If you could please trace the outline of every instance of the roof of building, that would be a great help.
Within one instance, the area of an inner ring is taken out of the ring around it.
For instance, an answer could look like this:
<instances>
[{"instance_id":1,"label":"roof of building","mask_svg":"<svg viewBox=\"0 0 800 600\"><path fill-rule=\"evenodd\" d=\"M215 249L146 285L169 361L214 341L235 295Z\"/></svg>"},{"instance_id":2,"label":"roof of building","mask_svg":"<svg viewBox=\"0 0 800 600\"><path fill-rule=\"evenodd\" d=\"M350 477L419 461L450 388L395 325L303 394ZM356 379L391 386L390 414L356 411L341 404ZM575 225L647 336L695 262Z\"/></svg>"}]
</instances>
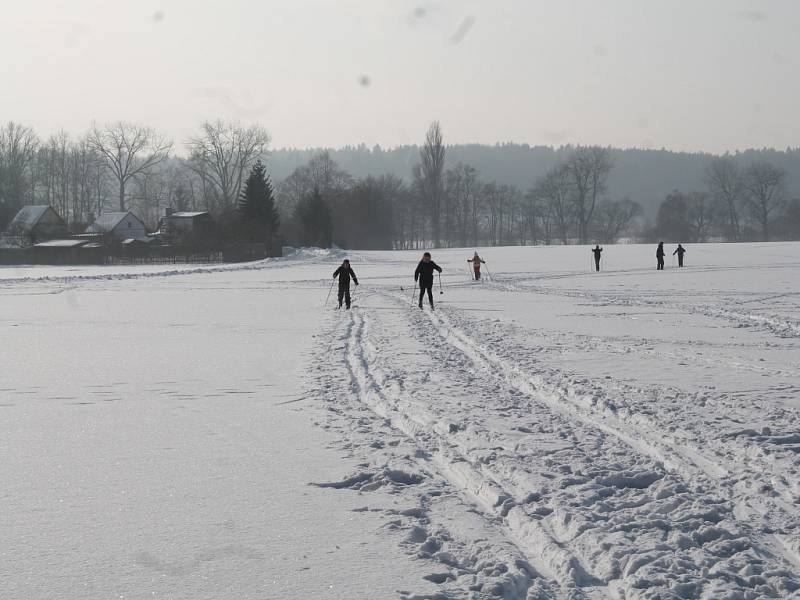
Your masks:
<instances>
[{"instance_id":1,"label":"roof of building","mask_svg":"<svg viewBox=\"0 0 800 600\"><path fill-rule=\"evenodd\" d=\"M129 211L124 212L109 212L100 214L94 222L86 230L87 233L110 233L129 215L133 216L138 221L141 223L141 220Z\"/></svg>"},{"instance_id":2,"label":"roof of building","mask_svg":"<svg viewBox=\"0 0 800 600\"><path fill-rule=\"evenodd\" d=\"M174 212L167 218L193 218L199 216L205 215L209 215L209 213L205 211L181 211L179 212Z\"/></svg>"},{"instance_id":3,"label":"roof of building","mask_svg":"<svg viewBox=\"0 0 800 600\"><path fill-rule=\"evenodd\" d=\"M8 226L8 231L16 233L24 233L32 231L50 208L52 207L48 205L26 205L21 208Z\"/></svg>"},{"instance_id":4,"label":"roof of building","mask_svg":"<svg viewBox=\"0 0 800 600\"><path fill-rule=\"evenodd\" d=\"M56 240L51 240L35 244L34 243L34 247L40 248L61 247L66 248L77 247L82 245L86 243L85 240L65 239L58 239Z\"/></svg>"}]
</instances>

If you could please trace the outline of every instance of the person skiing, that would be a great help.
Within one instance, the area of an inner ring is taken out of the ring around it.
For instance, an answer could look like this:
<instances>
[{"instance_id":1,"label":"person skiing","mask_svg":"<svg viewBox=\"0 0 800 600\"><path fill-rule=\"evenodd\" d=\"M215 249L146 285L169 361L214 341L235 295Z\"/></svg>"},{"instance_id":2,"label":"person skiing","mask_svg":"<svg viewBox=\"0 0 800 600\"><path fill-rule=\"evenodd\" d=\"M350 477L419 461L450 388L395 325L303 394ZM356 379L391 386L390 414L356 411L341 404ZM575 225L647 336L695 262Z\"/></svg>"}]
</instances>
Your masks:
<instances>
[{"instance_id":1,"label":"person skiing","mask_svg":"<svg viewBox=\"0 0 800 600\"><path fill-rule=\"evenodd\" d=\"M664 270L664 256L665 254L663 246L664 242L659 242L656 252L657 263L657 270Z\"/></svg>"},{"instance_id":2,"label":"person skiing","mask_svg":"<svg viewBox=\"0 0 800 600\"><path fill-rule=\"evenodd\" d=\"M594 255L594 259L596 271L600 271L600 266L601 254L603 250L598 244L594 249L591 249L591 251Z\"/></svg>"},{"instance_id":3,"label":"person skiing","mask_svg":"<svg viewBox=\"0 0 800 600\"><path fill-rule=\"evenodd\" d=\"M474 274L474 278L476 281L481 279L481 269L480 265L485 262L478 254L476 250L472 259L467 259L467 263L472 263Z\"/></svg>"},{"instance_id":4,"label":"person skiing","mask_svg":"<svg viewBox=\"0 0 800 600\"><path fill-rule=\"evenodd\" d=\"M677 248L676 249L673 253L673 257L676 253L677 254L679 267L683 267L684 266L683 261L684 263L684 254L686 253L686 249L682 247L683 246L679 243Z\"/></svg>"},{"instance_id":5,"label":"person skiing","mask_svg":"<svg viewBox=\"0 0 800 600\"><path fill-rule=\"evenodd\" d=\"M342 308L343 299L348 310L351 308L350 284L350 279L352 278L356 286L359 286L358 281L356 276L350 265L349 259L345 259L340 267L335 270L332 278L339 278L338 287L338 308Z\"/></svg>"},{"instance_id":6,"label":"person skiing","mask_svg":"<svg viewBox=\"0 0 800 600\"><path fill-rule=\"evenodd\" d=\"M425 252L415 271L414 276L415 282L419 281L420 291L418 306L421 310L423 307L423 300L426 290L430 303L431 309L434 310L434 305L432 291L434 281L433 274L434 270L440 273L442 272L442 268L432 261L430 252Z\"/></svg>"}]
</instances>

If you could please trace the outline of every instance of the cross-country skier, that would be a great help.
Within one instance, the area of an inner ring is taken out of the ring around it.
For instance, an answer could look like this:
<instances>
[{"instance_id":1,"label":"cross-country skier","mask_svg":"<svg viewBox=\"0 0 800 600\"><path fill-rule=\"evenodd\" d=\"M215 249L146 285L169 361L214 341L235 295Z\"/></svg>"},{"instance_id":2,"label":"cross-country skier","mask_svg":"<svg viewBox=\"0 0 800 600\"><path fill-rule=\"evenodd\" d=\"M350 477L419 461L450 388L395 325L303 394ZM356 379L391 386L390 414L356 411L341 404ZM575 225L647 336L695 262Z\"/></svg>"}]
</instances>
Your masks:
<instances>
[{"instance_id":1,"label":"cross-country skier","mask_svg":"<svg viewBox=\"0 0 800 600\"><path fill-rule=\"evenodd\" d=\"M657 263L657 270L664 270L664 256L665 254L663 246L664 242L659 242L656 252Z\"/></svg>"},{"instance_id":2,"label":"cross-country skier","mask_svg":"<svg viewBox=\"0 0 800 600\"><path fill-rule=\"evenodd\" d=\"M595 248L590 251L594 254L594 259L596 271L600 271L600 266L601 254L603 250L598 244Z\"/></svg>"},{"instance_id":3,"label":"cross-country skier","mask_svg":"<svg viewBox=\"0 0 800 600\"><path fill-rule=\"evenodd\" d=\"M678 259L679 267L683 267L684 255L686 253L686 249L682 247L683 246L679 243L677 248L676 249L673 253L673 257L676 253L678 257Z\"/></svg>"},{"instance_id":4,"label":"cross-country skier","mask_svg":"<svg viewBox=\"0 0 800 600\"><path fill-rule=\"evenodd\" d=\"M346 305L346 309L350 309L351 305L350 286L350 278L352 278L356 286L359 286L358 281L356 276L350 265L349 259L345 259L340 267L335 270L332 278L339 278L338 289L338 308L342 308L343 298Z\"/></svg>"},{"instance_id":5,"label":"cross-country skier","mask_svg":"<svg viewBox=\"0 0 800 600\"><path fill-rule=\"evenodd\" d=\"M434 270L441 273L443 269L431 260L431 253L425 252L415 271L414 276L415 282L419 281L420 291L418 307L422 309L423 298L426 291L428 296L431 308L433 311L434 305L432 291L434 281L433 274Z\"/></svg>"},{"instance_id":6,"label":"cross-country skier","mask_svg":"<svg viewBox=\"0 0 800 600\"><path fill-rule=\"evenodd\" d=\"M467 259L467 263L472 263L474 274L474 280L481 280L481 269L480 265L485 262L478 254L476 250L474 255L471 259Z\"/></svg>"}]
</instances>

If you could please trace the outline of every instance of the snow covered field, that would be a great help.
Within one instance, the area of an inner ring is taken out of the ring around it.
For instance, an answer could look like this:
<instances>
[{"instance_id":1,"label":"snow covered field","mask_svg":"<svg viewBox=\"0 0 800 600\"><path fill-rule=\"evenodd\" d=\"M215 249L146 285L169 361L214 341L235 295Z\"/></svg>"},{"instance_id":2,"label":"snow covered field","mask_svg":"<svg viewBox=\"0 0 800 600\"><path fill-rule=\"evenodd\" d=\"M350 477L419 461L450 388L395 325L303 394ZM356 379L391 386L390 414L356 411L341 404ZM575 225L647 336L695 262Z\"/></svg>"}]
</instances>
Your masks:
<instances>
[{"instance_id":1,"label":"snow covered field","mask_svg":"<svg viewBox=\"0 0 800 600\"><path fill-rule=\"evenodd\" d=\"M689 245L685 269L655 270L654 246L607 246L602 273L591 273L586 247L498 248L481 251L493 276L482 282L470 281L466 261L472 250L437 250L433 257L445 270L435 313L410 306L417 252L350 252L360 283L351 312L322 310L331 275L345 253L319 251L247 265L0 269L0 536L0 598L691 598L800 598L800 244Z\"/></svg>"}]
</instances>

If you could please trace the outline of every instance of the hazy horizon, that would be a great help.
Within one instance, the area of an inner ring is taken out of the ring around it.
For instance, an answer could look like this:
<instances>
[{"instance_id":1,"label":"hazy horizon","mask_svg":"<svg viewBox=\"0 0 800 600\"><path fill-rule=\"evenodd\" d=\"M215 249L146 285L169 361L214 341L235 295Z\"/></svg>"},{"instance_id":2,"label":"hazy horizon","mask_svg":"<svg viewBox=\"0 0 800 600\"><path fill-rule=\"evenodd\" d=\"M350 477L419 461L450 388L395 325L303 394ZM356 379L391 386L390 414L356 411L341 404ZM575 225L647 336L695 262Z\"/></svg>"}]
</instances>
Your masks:
<instances>
[{"instance_id":1,"label":"hazy horizon","mask_svg":"<svg viewBox=\"0 0 800 600\"><path fill-rule=\"evenodd\" d=\"M93 122L134 121L150 125L175 140L177 153L202 120L220 118L262 123L271 133L273 149L379 145L385 149L420 142L430 121L441 121L447 143L513 143L554 146L576 144L716 153L766 147L780 149L799 146L800 128L795 115L800 83L795 75L800 41L794 33L800 24L800 6L788 0L765 2L710 0L699 5L685 1L535 3L513 1L495 7L473 0L458 2L288 2L233 0L223 9L186 0L105 3L100 0L37 0L0 8L7 32L0 40L4 55L12 58L0 65L4 91L0 99L0 121L12 120L32 126L43 137L62 129L76 135L85 132Z\"/></svg>"}]
</instances>

